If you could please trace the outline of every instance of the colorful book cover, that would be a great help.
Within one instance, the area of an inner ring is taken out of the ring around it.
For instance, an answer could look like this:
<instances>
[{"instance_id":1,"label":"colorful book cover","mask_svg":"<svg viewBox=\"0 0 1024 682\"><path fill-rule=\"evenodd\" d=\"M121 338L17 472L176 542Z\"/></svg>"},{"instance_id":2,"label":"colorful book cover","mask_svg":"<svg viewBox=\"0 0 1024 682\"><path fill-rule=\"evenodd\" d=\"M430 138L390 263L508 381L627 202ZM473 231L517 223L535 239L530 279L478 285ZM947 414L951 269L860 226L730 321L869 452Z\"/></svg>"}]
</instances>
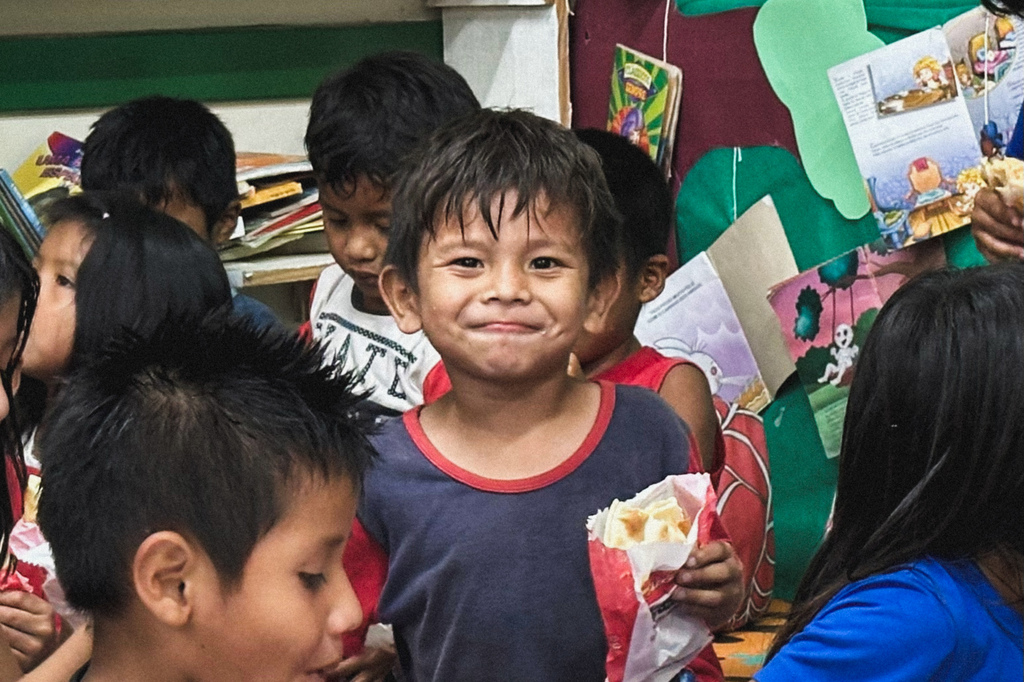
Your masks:
<instances>
[{"instance_id":1,"label":"colorful book cover","mask_svg":"<svg viewBox=\"0 0 1024 682\"><path fill-rule=\"evenodd\" d=\"M942 243L936 241L920 243L908 249L883 253L867 246L858 248L822 265L775 286L769 294L769 300L778 318L799 377L807 393L826 455L831 458L839 455L847 401L860 350L870 328L882 305L902 284L918 273L942 267L946 263Z\"/></svg>"},{"instance_id":2,"label":"colorful book cover","mask_svg":"<svg viewBox=\"0 0 1024 682\"><path fill-rule=\"evenodd\" d=\"M311 165L305 156L257 152L236 152L236 179L239 183L251 180L284 175L299 174L307 174L312 172Z\"/></svg>"},{"instance_id":3,"label":"colorful book cover","mask_svg":"<svg viewBox=\"0 0 1024 682\"><path fill-rule=\"evenodd\" d=\"M682 73L680 68L618 44L615 49L608 123L608 130L629 139L632 143L647 153L653 161L664 169L670 164L681 94Z\"/></svg>"},{"instance_id":4,"label":"colorful book cover","mask_svg":"<svg viewBox=\"0 0 1024 682\"><path fill-rule=\"evenodd\" d=\"M42 214L50 203L65 197L73 190L80 186L80 173L83 143L60 132L53 132L47 138L11 175L14 183L37 215Z\"/></svg>"},{"instance_id":5,"label":"colorful book cover","mask_svg":"<svg viewBox=\"0 0 1024 682\"><path fill-rule=\"evenodd\" d=\"M667 279L665 289L656 300L644 306L635 328L635 334L642 344L652 347L667 356L684 358L699 366L705 373L713 394L724 401L757 412L768 404L770 397L730 299L707 253L702 252L678 269Z\"/></svg>"}]
</instances>

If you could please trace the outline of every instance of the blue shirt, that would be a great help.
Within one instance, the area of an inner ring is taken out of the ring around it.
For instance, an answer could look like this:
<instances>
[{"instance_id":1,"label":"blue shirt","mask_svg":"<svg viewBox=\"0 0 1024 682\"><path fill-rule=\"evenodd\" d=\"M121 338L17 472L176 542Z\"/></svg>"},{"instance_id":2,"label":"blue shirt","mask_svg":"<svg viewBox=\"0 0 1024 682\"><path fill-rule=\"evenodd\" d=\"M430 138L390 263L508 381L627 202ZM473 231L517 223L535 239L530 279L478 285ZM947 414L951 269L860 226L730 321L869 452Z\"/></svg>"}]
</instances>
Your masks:
<instances>
[{"instance_id":1,"label":"blue shirt","mask_svg":"<svg viewBox=\"0 0 1024 682\"><path fill-rule=\"evenodd\" d=\"M372 442L382 456L367 474L359 514L360 521L389 557L388 578L379 602L380 621L393 624L402 669L410 682L467 680L553 682L604 682L607 641L590 572L586 519L617 498L623 500L670 475L687 473L689 462L689 435L685 425L665 402L648 389L603 383L599 416L583 444L567 461L536 477L511 481L487 479L463 470L445 458L426 438L415 410L386 424Z\"/></svg>"},{"instance_id":2,"label":"blue shirt","mask_svg":"<svg viewBox=\"0 0 1024 682\"><path fill-rule=\"evenodd\" d=\"M1019 159L1024 158L1024 105L1022 107L1016 127L1006 150L1006 155L1010 157L1014 157Z\"/></svg>"},{"instance_id":3,"label":"blue shirt","mask_svg":"<svg viewBox=\"0 0 1024 682\"><path fill-rule=\"evenodd\" d=\"M881 681L984 682L1024 679L1024 631L1021 617L1005 603L973 562L949 562L925 559L890 573L872 576L847 586L825 605L809 625L791 639L755 678L760 682L801 680L858 681Z\"/></svg>"},{"instance_id":4,"label":"blue shirt","mask_svg":"<svg viewBox=\"0 0 1024 682\"><path fill-rule=\"evenodd\" d=\"M256 299L241 293L234 293L232 304L233 311L239 316L251 320L260 329L272 327L278 323L277 317L269 306Z\"/></svg>"}]
</instances>

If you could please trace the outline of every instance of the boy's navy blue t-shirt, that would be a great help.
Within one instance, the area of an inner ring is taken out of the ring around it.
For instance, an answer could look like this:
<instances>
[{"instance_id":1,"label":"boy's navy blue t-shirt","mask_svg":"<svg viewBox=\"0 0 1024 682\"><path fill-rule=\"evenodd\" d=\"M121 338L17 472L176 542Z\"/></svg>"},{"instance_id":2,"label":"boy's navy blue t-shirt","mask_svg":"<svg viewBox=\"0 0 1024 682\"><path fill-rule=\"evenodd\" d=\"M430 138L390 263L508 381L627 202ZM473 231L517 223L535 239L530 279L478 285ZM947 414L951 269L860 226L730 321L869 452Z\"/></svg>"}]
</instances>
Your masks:
<instances>
[{"instance_id":1,"label":"boy's navy blue t-shirt","mask_svg":"<svg viewBox=\"0 0 1024 682\"><path fill-rule=\"evenodd\" d=\"M380 621L393 624L402 667L410 682L463 680L600 681L605 680L606 638L589 567L586 524L588 517L617 499L624 500L670 475L687 473L691 449L689 430L668 405L648 389L603 383L600 413L585 442L567 461L544 474L511 482L482 478L457 467L436 450L423 433L416 409L386 424L373 443L382 456L367 476L359 516L364 527L389 555L389 576L378 606Z\"/></svg>"}]
</instances>

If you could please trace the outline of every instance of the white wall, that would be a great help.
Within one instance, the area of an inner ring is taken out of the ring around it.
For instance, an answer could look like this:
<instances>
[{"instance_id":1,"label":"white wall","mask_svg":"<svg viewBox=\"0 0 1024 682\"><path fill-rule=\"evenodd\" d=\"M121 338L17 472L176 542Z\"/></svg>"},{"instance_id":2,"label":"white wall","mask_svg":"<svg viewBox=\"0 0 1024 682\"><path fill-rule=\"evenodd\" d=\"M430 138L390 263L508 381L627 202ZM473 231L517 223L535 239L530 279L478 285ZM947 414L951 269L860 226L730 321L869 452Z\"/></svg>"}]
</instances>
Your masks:
<instances>
[{"instance_id":1,"label":"white wall","mask_svg":"<svg viewBox=\"0 0 1024 682\"><path fill-rule=\"evenodd\" d=\"M36 35L183 29L214 27L263 25L319 25L379 22L416 21L438 18L438 12L425 6L424 0L0 0L0 35Z\"/></svg>"},{"instance_id":2,"label":"white wall","mask_svg":"<svg viewBox=\"0 0 1024 682\"><path fill-rule=\"evenodd\" d=\"M236 148L241 151L259 151L298 154L304 153L303 138L307 121L309 100L278 100L266 102L218 103L210 107L224 122L233 135ZM104 110L53 111L0 116L0 168L14 170L55 130L80 140L85 138L91 125Z\"/></svg>"}]
</instances>

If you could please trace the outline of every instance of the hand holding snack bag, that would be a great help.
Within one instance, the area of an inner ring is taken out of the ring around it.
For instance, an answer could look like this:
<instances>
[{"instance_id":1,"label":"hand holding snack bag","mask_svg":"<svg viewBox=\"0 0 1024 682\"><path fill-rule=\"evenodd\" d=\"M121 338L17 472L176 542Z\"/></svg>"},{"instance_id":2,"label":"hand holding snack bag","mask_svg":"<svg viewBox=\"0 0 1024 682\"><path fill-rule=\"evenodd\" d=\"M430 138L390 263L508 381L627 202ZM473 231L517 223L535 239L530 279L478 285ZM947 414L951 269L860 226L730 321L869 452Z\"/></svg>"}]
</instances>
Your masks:
<instances>
[{"instance_id":1,"label":"hand holding snack bag","mask_svg":"<svg viewBox=\"0 0 1024 682\"><path fill-rule=\"evenodd\" d=\"M676 577L692 552L715 537L727 537L716 514L716 497L708 474L690 474L670 477L646 489L625 503L615 500L611 506L588 519L590 564L608 643L606 670L609 682L658 682L670 680L712 640L707 625L670 598L676 586Z\"/></svg>"}]
</instances>

